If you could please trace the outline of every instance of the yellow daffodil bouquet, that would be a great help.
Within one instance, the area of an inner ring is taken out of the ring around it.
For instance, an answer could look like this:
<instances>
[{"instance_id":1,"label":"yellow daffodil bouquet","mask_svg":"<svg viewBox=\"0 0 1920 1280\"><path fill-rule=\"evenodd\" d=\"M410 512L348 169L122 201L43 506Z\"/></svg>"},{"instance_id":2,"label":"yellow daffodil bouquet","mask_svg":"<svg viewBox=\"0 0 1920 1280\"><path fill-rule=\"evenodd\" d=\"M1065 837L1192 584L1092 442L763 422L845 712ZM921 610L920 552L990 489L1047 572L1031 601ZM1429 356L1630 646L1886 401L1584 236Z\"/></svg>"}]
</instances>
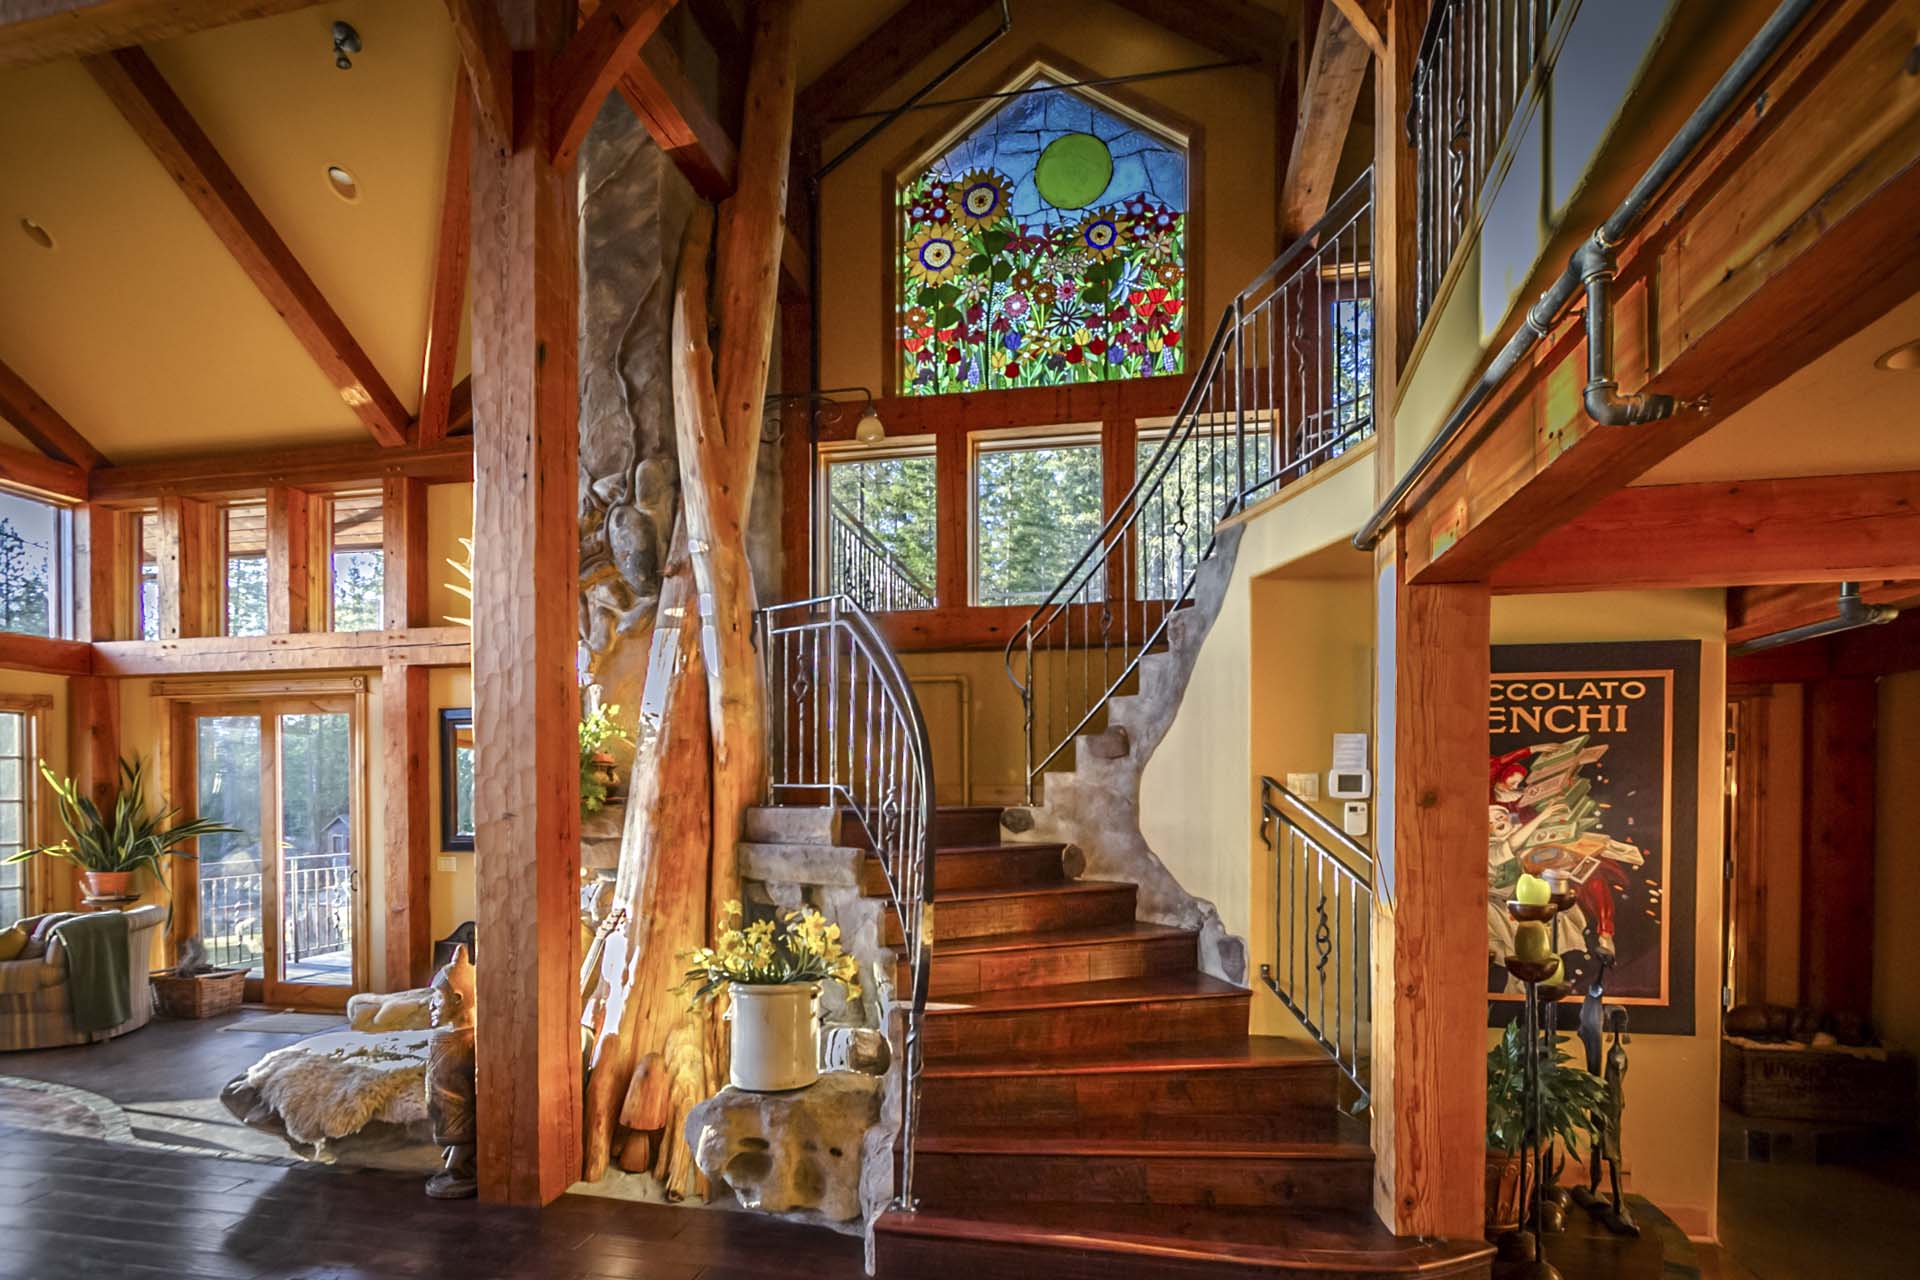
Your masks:
<instances>
[{"instance_id":1,"label":"yellow daffodil bouquet","mask_svg":"<svg viewBox=\"0 0 1920 1280\"><path fill-rule=\"evenodd\" d=\"M690 991L694 1004L709 1002L730 985L778 985L835 980L844 985L849 999L859 996L858 961L840 946L841 926L829 922L813 907L785 914L783 927L768 919L745 924L741 902L727 901L716 923L716 945L681 953L689 965L679 991Z\"/></svg>"}]
</instances>

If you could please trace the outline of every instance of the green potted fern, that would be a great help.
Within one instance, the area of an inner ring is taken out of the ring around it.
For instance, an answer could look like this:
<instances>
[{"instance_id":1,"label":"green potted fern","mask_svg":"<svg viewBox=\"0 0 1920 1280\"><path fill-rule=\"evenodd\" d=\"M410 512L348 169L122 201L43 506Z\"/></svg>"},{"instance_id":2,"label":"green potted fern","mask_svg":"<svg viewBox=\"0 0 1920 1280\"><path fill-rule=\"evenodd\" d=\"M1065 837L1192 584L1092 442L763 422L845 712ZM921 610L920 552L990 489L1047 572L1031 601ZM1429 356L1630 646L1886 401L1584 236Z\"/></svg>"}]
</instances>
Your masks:
<instances>
[{"instance_id":1,"label":"green potted fern","mask_svg":"<svg viewBox=\"0 0 1920 1280\"><path fill-rule=\"evenodd\" d=\"M1489 1238L1517 1229L1525 1216L1537 1175L1531 1151L1526 1150L1527 1121L1524 1076L1528 1047L1519 1018L1515 1020L1488 1054L1486 1130L1486 1227ZM1571 1057L1556 1041L1551 1062L1543 1057L1540 1066L1540 1117L1542 1134L1549 1143L1557 1140L1571 1153L1593 1139L1593 1116L1604 1101L1604 1083L1585 1071L1570 1065Z\"/></svg>"},{"instance_id":2,"label":"green potted fern","mask_svg":"<svg viewBox=\"0 0 1920 1280\"><path fill-rule=\"evenodd\" d=\"M81 871L88 893L94 897L116 897L132 893L135 875L144 868L161 878L163 858L197 856L180 847L201 837L239 830L204 818L173 822L179 811L175 806L150 814L144 798L144 763L136 756L132 761L120 760L120 789L110 818L90 798L81 794L74 779L58 779L42 760L38 768L54 793L66 838L55 844L26 848L6 859L13 864L39 855L68 861Z\"/></svg>"}]
</instances>

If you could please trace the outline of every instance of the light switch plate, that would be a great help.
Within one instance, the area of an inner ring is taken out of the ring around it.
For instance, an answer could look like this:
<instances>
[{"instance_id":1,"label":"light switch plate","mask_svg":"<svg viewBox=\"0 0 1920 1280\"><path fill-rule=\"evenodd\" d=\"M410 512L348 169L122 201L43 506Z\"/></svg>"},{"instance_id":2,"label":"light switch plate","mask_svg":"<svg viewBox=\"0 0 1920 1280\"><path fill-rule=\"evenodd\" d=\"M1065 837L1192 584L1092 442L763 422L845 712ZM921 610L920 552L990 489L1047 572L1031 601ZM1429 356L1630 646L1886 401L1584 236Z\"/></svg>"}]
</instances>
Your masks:
<instances>
[{"instance_id":1,"label":"light switch plate","mask_svg":"<svg viewBox=\"0 0 1920 1280\"><path fill-rule=\"evenodd\" d=\"M1287 788L1302 800L1313 801L1320 799L1320 775L1316 773L1288 773L1286 779Z\"/></svg>"},{"instance_id":2,"label":"light switch plate","mask_svg":"<svg viewBox=\"0 0 1920 1280\"><path fill-rule=\"evenodd\" d=\"M437 857L437 868L440 872L451 873L457 870L457 859L450 855L441 855Z\"/></svg>"}]
</instances>

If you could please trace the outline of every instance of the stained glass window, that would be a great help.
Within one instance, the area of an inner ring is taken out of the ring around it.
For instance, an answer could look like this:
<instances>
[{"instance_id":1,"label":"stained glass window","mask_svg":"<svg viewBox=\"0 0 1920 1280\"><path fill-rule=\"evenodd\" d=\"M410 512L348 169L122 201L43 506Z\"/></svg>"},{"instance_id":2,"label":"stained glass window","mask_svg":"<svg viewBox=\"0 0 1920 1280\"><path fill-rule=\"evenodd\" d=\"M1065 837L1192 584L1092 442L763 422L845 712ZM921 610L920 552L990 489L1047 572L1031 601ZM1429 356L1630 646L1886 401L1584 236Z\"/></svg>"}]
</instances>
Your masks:
<instances>
[{"instance_id":1,"label":"stained glass window","mask_svg":"<svg viewBox=\"0 0 1920 1280\"><path fill-rule=\"evenodd\" d=\"M1187 159L1182 145L1082 95L1041 80L988 115L899 190L898 333L902 393L925 395L1139 377L1182 372L1187 295Z\"/></svg>"}]
</instances>

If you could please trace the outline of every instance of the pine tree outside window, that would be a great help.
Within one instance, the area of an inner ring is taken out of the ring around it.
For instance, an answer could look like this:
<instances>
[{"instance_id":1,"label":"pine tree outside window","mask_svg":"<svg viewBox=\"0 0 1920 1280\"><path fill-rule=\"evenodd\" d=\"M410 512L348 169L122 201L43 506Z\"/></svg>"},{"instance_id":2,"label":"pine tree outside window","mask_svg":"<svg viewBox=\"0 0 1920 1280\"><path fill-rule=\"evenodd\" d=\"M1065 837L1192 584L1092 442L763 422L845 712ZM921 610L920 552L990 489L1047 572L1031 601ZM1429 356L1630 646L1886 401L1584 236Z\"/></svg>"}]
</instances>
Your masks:
<instances>
[{"instance_id":1,"label":"pine tree outside window","mask_svg":"<svg viewBox=\"0 0 1920 1280\"><path fill-rule=\"evenodd\" d=\"M937 603L936 541L937 537L936 463L931 446L889 449L882 457L863 447L856 457L827 457L824 468L826 501L823 563L826 567L828 590L847 594L872 613L933 608Z\"/></svg>"},{"instance_id":2,"label":"pine tree outside window","mask_svg":"<svg viewBox=\"0 0 1920 1280\"><path fill-rule=\"evenodd\" d=\"M1100 443L1056 440L1013 439L979 444L974 463L974 603L984 606L1037 605L1068 575L1097 534L1102 522L1102 457ZM1103 583L1096 577L1074 596L1078 604L1100 599Z\"/></svg>"},{"instance_id":3,"label":"pine tree outside window","mask_svg":"<svg viewBox=\"0 0 1920 1280\"><path fill-rule=\"evenodd\" d=\"M0 493L0 630L39 636L66 635L71 561L71 517L64 509L10 493Z\"/></svg>"},{"instance_id":4,"label":"pine tree outside window","mask_svg":"<svg viewBox=\"0 0 1920 1280\"><path fill-rule=\"evenodd\" d=\"M1031 89L988 111L897 188L896 349L901 394L928 395L1145 377L1183 372L1187 316L1188 159L1184 140L1084 90L1055 87L1064 78L1041 68L1020 87Z\"/></svg>"},{"instance_id":5,"label":"pine tree outside window","mask_svg":"<svg viewBox=\"0 0 1920 1280\"><path fill-rule=\"evenodd\" d=\"M264 502L231 505L223 510L223 539L225 547L225 631L230 636L254 636L267 634L267 576Z\"/></svg>"},{"instance_id":6,"label":"pine tree outside window","mask_svg":"<svg viewBox=\"0 0 1920 1280\"><path fill-rule=\"evenodd\" d=\"M340 494L333 501L331 564L332 588L332 631L378 630L384 622L383 528L383 506L380 492L361 494Z\"/></svg>"}]
</instances>

